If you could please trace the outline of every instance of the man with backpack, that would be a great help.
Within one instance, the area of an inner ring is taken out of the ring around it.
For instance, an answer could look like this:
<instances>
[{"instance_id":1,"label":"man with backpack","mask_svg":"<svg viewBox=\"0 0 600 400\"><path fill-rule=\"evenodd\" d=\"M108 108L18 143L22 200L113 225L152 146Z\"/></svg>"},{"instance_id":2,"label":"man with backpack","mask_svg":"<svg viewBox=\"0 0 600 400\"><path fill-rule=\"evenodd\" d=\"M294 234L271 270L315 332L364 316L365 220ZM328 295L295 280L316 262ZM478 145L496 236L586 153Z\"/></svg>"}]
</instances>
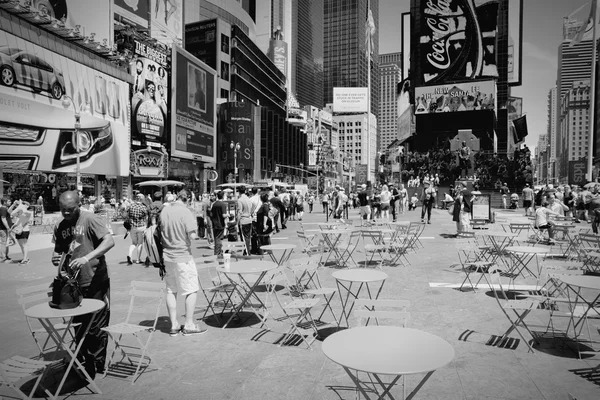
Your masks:
<instances>
[{"instance_id":1,"label":"man with backpack","mask_svg":"<svg viewBox=\"0 0 600 400\"><path fill-rule=\"evenodd\" d=\"M282 189L280 194L279 195L279 200L280 198L282 204L282 208L280 208L281 228L286 230L287 226L286 225L289 217L288 212L291 202L289 193L286 192L285 189Z\"/></svg>"}]
</instances>

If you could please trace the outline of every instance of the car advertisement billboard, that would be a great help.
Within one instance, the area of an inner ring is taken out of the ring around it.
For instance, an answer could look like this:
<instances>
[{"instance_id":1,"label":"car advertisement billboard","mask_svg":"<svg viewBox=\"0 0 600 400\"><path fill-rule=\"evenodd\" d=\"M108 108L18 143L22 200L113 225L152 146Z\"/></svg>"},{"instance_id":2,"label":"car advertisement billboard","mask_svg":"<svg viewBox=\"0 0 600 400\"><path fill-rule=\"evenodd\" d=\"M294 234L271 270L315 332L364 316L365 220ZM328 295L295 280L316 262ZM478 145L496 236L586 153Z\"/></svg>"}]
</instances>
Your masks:
<instances>
[{"instance_id":1,"label":"car advertisement billboard","mask_svg":"<svg viewBox=\"0 0 600 400\"><path fill-rule=\"evenodd\" d=\"M186 24L185 29L185 50L197 58L205 63L210 67L216 70L217 68L217 22L216 18L211 20L197 22L190 24Z\"/></svg>"},{"instance_id":2,"label":"car advertisement billboard","mask_svg":"<svg viewBox=\"0 0 600 400\"><path fill-rule=\"evenodd\" d=\"M65 27L77 31L84 37L92 37L94 41L112 47L114 39L113 36L113 17L112 0L19 0L19 3L24 6L30 4L35 8L44 11L49 15L59 20L64 20Z\"/></svg>"},{"instance_id":3,"label":"car advertisement billboard","mask_svg":"<svg viewBox=\"0 0 600 400\"><path fill-rule=\"evenodd\" d=\"M131 131L132 145L143 145L143 141L163 142L167 120L167 110L169 99L168 87L167 54L143 43L135 41L134 54L138 55L131 63L131 69L134 79L133 94L131 102L132 108L132 120Z\"/></svg>"},{"instance_id":4,"label":"car advertisement billboard","mask_svg":"<svg viewBox=\"0 0 600 400\"><path fill-rule=\"evenodd\" d=\"M429 0L420 2L421 19L420 24L421 28L419 34L420 68L421 78L424 83L432 84L442 82L476 79L484 77L498 77L497 58L497 39L499 2L487 0Z\"/></svg>"},{"instance_id":5,"label":"car advertisement billboard","mask_svg":"<svg viewBox=\"0 0 600 400\"><path fill-rule=\"evenodd\" d=\"M216 142L216 124L217 114L215 101L217 84L216 71L197 59L179 46L173 45L172 70L175 74L172 80L172 91L173 95L171 125L171 156L206 162L216 162L215 150Z\"/></svg>"},{"instance_id":6,"label":"car advertisement billboard","mask_svg":"<svg viewBox=\"0 0 600 400\"><path fill-rule=\"evenodd\" d=\"M0 107L4 129L0 130L0 166L8 168L71 173L76 171L77 149L79 153L82 173L125 176L129 175L129 130L130 122L128 102L129 87L127 83L76 62L4 31L0 30ZM80 111L80 128L75 130L76 110ZM84 112L87 103L90 113Z\"/></svg>"},{"instance_id":7,"label":"car advertisement billboard","mask_svg":"<svg viewBox=\"0 0 600 400\"><path fill-rule=\"evenodd\" d=\"M333 87L333 111L343 113L354 113L367 112L368 108L368 88L356 87Z\"/></svg>"},{"instance_id":8,"label":"car advertisement billboard","mask_svg":"<svg viewBox=\"0 0 600 400\"><path fill-rule=\"evenodd\" d=\"M148 29L149 27L149 0L114 0L114 12L115 16L120 16L128 21L137 28Z\"/></svg>"},{"instance_id":9,"label":"car advertisement billboard","mask_svg":"<svg viewBox=\"0 0 600 400\"><path fill-rule=\"evenodd\" d=\"M415 88L415 114L423 114L445 112L454 112L480 110L494 110L496 106L496 88L495 81L491 80L489 81L483 81L419 87Z\"/></svg>"},{"instance_id":10,"label":"car advertisement billboard","mask_svg":"<svg viewBox=\"0 0 600 400\"><path fill-rule=\"evenodd\" d=\"M151 37L167 45L176 44L181 45L183 36L183 0L150 0L151 32Z\"/></svg>"}]
</instances>

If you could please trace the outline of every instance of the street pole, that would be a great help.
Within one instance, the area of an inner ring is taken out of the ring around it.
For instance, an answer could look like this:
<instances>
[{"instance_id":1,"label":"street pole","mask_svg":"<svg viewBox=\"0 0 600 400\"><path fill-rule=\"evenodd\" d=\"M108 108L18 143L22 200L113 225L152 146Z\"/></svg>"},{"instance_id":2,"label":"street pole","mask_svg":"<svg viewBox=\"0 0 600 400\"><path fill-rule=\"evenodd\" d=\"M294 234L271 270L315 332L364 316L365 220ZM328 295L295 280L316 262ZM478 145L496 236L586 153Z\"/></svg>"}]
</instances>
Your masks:
<instances>
[{"instance_id":1,"label":"street pole","mask_svg":"<svg viewBox=\"0 0 600 400\"><path fill-rule=\"evenodd\" d=\"M240 149L241 147L239 143L240 142L235 143L231 140L230 147L232 150L233 148L234 158L234 197L237 197L237 181L238 177L237 162L237 153Z\"/></svg>"},{"instance_id":2,"label":"street pole","mask_svg":"<svg viewBox=\"0 0 600 400\"><path fill-rule=\"evenodd\" d=\"M71 97L67 95L63 95L62 105L67 110L72 103L75 112L74 137L74 145L76 153L76 191L82 192L83 189L81 181L80 147L81 111L89 114L91 110L89 103L86 103L82 110L82 103L78 107L74 101Z\"/></svg>"}]
</instances>

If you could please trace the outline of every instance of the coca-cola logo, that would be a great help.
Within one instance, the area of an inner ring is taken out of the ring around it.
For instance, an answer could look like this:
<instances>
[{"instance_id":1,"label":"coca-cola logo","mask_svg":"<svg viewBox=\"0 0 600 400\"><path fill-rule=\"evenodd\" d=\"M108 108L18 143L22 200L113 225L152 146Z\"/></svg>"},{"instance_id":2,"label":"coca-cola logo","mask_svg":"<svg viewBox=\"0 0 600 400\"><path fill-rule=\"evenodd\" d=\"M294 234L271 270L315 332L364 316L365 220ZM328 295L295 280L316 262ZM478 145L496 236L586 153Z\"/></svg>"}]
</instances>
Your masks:
<instances>
[{"instance_id":1,"label":"coca-cola logo","mask_svg":"<svg viewBox=\"0 0 600 400\"><path fill-rule=\"evenodd\" d=\"M466 18L461 7L457 5L457 11L453 11L451 8L453 0L428 0L424 10L426 26L431 30L431 51L426 54L426 58L429 63L436 68L441 70L445 70L451 66L451 60L448 52L449 42L450 38L454 35L462 33L464 36L466 25Z\"/></svg>"}]
</instances>

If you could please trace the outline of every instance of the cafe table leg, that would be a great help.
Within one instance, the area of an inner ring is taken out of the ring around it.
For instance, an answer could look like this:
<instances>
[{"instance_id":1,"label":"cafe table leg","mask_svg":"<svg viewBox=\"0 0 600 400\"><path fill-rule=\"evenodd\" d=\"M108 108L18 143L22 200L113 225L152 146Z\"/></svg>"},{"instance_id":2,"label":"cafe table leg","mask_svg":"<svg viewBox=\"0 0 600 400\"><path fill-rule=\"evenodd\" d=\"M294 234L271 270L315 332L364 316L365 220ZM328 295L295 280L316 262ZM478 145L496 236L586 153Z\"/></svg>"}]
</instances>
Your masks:
<instances>
[{"instance_id":1,"label":"cafe table leg","mask_svg":"<svg viewBox=\"0 0 600 400\"><path fill-rule=\"evenodd\" d=\"M234 307L232 314L223 327L224 330L234 318L239 315L244 306L253 295L265 309L264 304L258 297L255 293L255 289L260 283L266 274L266 271L262 272L251 287L244 278L240 274L239 276L241 282L237 282L229 276L230 274L225 274L229 280L240 297L241 301L238 305ZM253 306L251 311L253 311L262 322L261 327L265 325L266 316L264 319L257 313ZM246 285L247 290L243 290L241 285Z\"/></svg>"},{"instance_id":2,"label":"cafe table leg","mask_svg":"<svg viewBox=\"0 0 600 400\"><path fill-rule=\"evenodd\" d=\"M567 293L567 297L572 305L571 310L571 317L567 329L567 333L572 325L574 338L577 348L576 350L579 356L581 355L579 349L579 338L583 329L583 325L587 323L587 316L590 310L594 310L598 314L600 314L593 306L600 300L600 291L592 302L588 302L581 294L582 288L568 285ZM581 316L576 320L575 313L580 303L585 309ZM575 295L572 299L571 291ZM589 324L588 326L588 335L589 333Z\"/></svg>"}]
</instances>

